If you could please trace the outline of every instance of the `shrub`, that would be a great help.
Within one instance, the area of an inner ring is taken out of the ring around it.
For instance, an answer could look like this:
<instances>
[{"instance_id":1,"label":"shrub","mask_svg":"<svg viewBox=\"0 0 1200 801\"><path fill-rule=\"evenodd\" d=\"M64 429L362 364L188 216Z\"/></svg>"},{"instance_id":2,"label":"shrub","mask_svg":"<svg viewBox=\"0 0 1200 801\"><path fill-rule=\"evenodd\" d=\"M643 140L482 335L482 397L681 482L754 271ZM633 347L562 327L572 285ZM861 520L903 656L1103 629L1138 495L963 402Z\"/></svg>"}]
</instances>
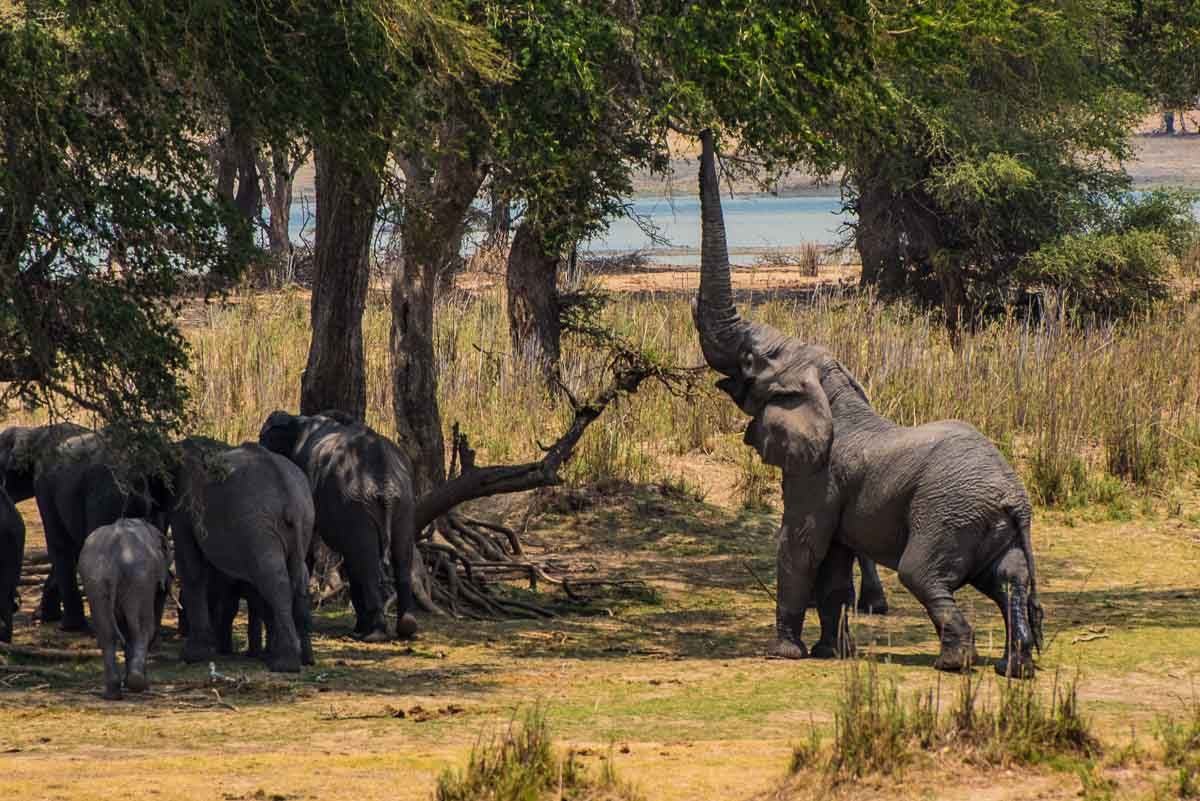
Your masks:
<instances>
[{"instance_id":1,"label":"shrub","mask_svg":"<svg viewBox=\"0 0 1200 801\"><path fill-rule=\"evenodd\" d=\"M536 709L525 715L520 723L512 722L503 734L473 748L465 771L446 770L439 778L435 792L435 801L548 801L553 798L571 801L599 801L603 799L638 801L639 797L632 787L619 781L610 754L598 777L592 778L572 750L562 754L555 748L542 710Z\"/></svg>"}]
</instances>

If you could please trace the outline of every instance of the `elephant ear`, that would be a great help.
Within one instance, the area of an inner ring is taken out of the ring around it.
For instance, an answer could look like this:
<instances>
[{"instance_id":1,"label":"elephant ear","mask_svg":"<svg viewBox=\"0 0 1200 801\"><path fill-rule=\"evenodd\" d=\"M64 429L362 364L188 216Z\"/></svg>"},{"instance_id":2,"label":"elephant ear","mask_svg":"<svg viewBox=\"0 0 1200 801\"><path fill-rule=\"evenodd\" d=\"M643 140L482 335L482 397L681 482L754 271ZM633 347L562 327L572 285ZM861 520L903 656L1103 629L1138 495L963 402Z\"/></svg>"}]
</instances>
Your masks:
<instances>
[{"instance_id":1,"label":"elephant ear","mask_svg":"<svg viewBox=\"0 0 1200 801\"><path fill-rule=\"evenodd\" d=\"M285 411L274 411L268 417L260 431L259 444L271 451L289 457L294 448L300 432L302 422L300 418Z\"/></svg>"},{"instance_id":2,"label":"elephant ear","mask_svg":"<svg viewBox=\"0 0 1200 801\"><path fill-rule=\"evenodd\" d=\"M747 393L747 405L752 407L753 418L745 434L744 442L755 448L766 463L803 474L812 474L827 466L833 433L833 422L829 402L821 385L819 372L815 364L780 371L768 370L769 375L760 375Z\"/></svg>"}]
</instances>

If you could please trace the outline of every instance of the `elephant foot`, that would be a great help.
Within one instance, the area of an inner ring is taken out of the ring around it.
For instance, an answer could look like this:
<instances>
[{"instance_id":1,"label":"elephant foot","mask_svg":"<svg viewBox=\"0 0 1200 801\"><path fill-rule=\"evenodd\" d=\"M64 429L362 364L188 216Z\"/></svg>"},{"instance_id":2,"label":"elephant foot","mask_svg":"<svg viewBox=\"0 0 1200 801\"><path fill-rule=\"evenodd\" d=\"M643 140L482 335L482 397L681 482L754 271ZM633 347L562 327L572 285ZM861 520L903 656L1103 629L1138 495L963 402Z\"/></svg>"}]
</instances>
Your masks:
<instances>
[{"instance_id":1,"label":"elephant foot","mask_svg":"<svg viewBox=\"0 0 1200 801\"><path fill-rule=\"evenodd\" d=\"M767 654L769 658L795 659L803 659L807 657L807 649L804 644L785 639L776 639L769 649Z\"/></svg>"},{"instance_id":2,"label":"elephant foot","mask_svg":"<svg viewBox=\"0 0 1200 801\"><path fill-rule=\"evenodd\" d=\"M102 697L106 700L114 701L123 699L123 695L119 684L106 684Z\"/></svg>"},{"instance_id":3,"label":"elephant foot","mask_svg":"<svg viewBox=\"0 0 1200 801\"><path fill-rule=\"evenodd\" d=\"M410 613L406 613L398 618L397 625L396 638L403 640L407 640L413 638L417 633L419 629L419 625L415 617Z\"/></svg>"},{"instance_id":4,"label":"elephant foot","mask_svg":"<svg viewBox=\"0 0 1200 801\"><path fill-rule=\"evenodd\" d=\"M948 642L943 644L940 654L934 664L935 669L948 672L969 672L978 661L978 655L972 642Z\"/></svg>"},{"instance_id":5,"label":"elephant foot","mask_svg":"<svg viewBox=\"0 0 1200 801\"><path fill-rule=\"evenodd\" d=\"M127 676L125 684L127 689L131 692L138 693L146 691L149 687L149 683L145 674L131 671Z\"/></svg>"},{"instance_id":6,"label":"elephant foot","mask_svg":"<svg viewBox=\"0 0 1200 801\"><path fill-rule=\"evenodd\" d=\"M386 630L382 630L376 629L362 636L360 641L368 643L382 643L391 639Z\"/></svg>"},{"instance_id":7,"label":"elephant foot","mask_svg":"<svg viewBox=\"0 0 1200 801\"><path fill-rule=\"evenodd\" d=\"M864 614L877 615L885 615L889 612L889 607L885 597L881 597L875 598L863 598L858 601L857 606L857 611Z\"/></svg>"},{"instance_id":8,"label":"elephant foot","mask_svg":"<svg viewBox=\"0 0 1200 801\"><path fill-rule=\"evenodd\" d=\"M189 664L213 660L215 656L215 649L211 646L187 642L182 650L181 657L184 662Z\"/></svg>"},{"instance_id":9,"label":"elephant foot","mask_svg":"<svg viewBox=\"0 0 1200 801\"><path fill-rule=\"evenodd\" d=\"M1032 659L1028 654L1022 654L1015 656L1006 653L1002 658L995 663L994 669L998 676L1014 679L1031 679L1035 677L1036 668Z\"/></svg>"},{"instance_id":10,"label":"elephant foot","mask_svg":"<svg viewBox=\"0 0 1200 801\"><path fill-rule=\"evenodd\" d=\"M89 623L84 617L71 615L63 617L59 625L60 630L64 632L85 635L91 635L92 631Z\"/></svg>"},{"instance_id":11,"label":"elephant foot","mask_svg":"<svg viewBox=\"0 0 1200 801\"><path fill-rule=\"evenodd\" d=\"M33 620L41 621L45 623L57 622L61 620L63 616L61 608L57 608L50 606L39 606L35 611L32 617Z\"/></svg>"},{"instance_id":12,"label":"elephant foot","mask_svg":"<svg viewBox=\"0 0 1200 801\"><path fill-rule=\"evenodd\" d=\"M836 644L827 643L822 640L815 644L810 652L810 657L817 659L842 659L854 657L855 652L855 646L851 643L843 643L840 647Z\"/></svg>"},{"instance_id":13,"label":"elephant foot","mask_svg":"<svg viewBox=\"0 0 1200 801\"><path fill-rule=\"evenodd\" d=\"M267 660L267 667L270 672L293 673L297 673L301 672L301 661L298 655L284 657L273 657Z\"/></svg>"}]
</instances>

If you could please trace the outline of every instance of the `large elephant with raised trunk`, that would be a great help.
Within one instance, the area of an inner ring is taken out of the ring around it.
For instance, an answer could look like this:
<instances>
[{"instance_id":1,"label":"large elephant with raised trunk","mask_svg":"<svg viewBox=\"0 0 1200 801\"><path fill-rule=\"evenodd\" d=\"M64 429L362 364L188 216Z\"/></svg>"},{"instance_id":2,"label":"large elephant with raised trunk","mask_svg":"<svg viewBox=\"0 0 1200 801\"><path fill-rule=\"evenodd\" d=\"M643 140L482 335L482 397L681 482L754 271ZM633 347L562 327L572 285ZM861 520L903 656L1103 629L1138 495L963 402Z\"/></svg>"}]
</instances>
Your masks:
<instances>
[{"instance_id":1,"label":"large elephant with raised trunk","mask_svg":"<svg viewBox=\"0 0 1200 801\"><path fill-rule=\"evenodd\" d=\"M900 426L876 414L859 384L829 350L741 317L734 306L712 131L703 132L700 179L702 229L701 280L694 316L707 365L726 376L717 383L751 419L743 439L768 463L782 468L784 509L778 544L778 585L774 655L797 659L807 654L802 635L806 607L814 593L822 631L811 655L829 658L852 649L844 612L852 599L851 568L855 551L897 571L902 584L923 604L942 642L936 668L959 671L977 660L973 632L954 600L954 592L969 583L993 600L1001 610L1007 629L1005 653L994 668L1002 675L1033 676L1032 649L1040 647L1042 610L1038 600L1030 536L1031 506L1019 478L992 443L968 423L944 420L913 427Z\"/></svg>"},{"instance_id":2,"label":"large elephant with raised trunk","mask_svg":"<svg viewBox=\"0 0 1200 801\"><path fill-rule=\"evenodd\" d=\"M342 556L356 615L355 635L369 641L382 641L389 637L385 615L384 559L389 553L395 578L397 637L408 638L417 632L411 574L415 542L412 470L409 460L396 444L343 412L331 411L306 417L276 410L264 421L259 440L264 447L291 460L306 473L311 488L316 517L316 533L328 547Z\"/></svg>"}]
</instances>

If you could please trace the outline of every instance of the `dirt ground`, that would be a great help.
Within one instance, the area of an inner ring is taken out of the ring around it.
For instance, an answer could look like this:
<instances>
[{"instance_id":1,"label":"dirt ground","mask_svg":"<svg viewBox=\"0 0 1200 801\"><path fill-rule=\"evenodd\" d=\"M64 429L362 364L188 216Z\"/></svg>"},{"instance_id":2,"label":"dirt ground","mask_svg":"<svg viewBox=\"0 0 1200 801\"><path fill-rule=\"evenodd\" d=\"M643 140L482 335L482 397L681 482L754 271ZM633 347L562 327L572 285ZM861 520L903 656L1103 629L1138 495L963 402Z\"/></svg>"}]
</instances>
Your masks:
<instances>
[{"instance_id":1,"label":"dirt ground","mask_svg":"<svg viewBox=\"0 0 1200 801\"><path fill-rule=\"evenodd\" d=\"M587 608L548 622L487 623L428 619L414 644L364 645L345 636L352 622L344 609L321 609L317 616L317 664L298 677L269 675L247 659L220 660L213 679L208 665L182 666L172 617L163 649L151 667L152 691L114 704L101 700L99 660L50 664L55 675L0 674L0 797L16 799L428 799L440 770L464 765L474 743L506 726L518 710L541 703L560 742L582 749L592 765L611 753L620 774L653 800L806 797L806 788L781 789L793 745L814 726L828 730L845 665L826 661L782 662L763 657L773 625L773 604L758 581L773 583L773 534L779 513L739 511L720 489L732 481L733 466L717 463L697 468L692 493L648 486L568 490L515 500L506 514L519 523L534 506L525 539L534 557L578 579L602 575L645 579L648 590L597 597ZM1190 703L1200 668L1200 586L1200 492L1183 506L1116 521L1100 509L1037 515L1034 538L1050 640L1038 681L1043 690L1077 677L1083 708L1101 739L1114 750L1135 741L1152 750L1155 722ZM1014 771L963 766L939 757L908 769L899 779L872 780L838 792L841 796L961 799L1075 798L1081 783L1075 772L1047 766ZM856 617L856 642L906 694L932 686L949 701L956 680L935 673L936 639L920 607L885 570L893 611L885 617ZM986 658L996 657L1003 636L1000 618L984 599L968 589L960 594ZM16 633L20 644L84 649L93 643L28 623L36 593L26 591ZM1163 778L1152 770L1110 769L1108 775L1129 791L1151 791ZM32 549L41 548L37 510L22 503Z\"/></svg>"}]
</instances>

